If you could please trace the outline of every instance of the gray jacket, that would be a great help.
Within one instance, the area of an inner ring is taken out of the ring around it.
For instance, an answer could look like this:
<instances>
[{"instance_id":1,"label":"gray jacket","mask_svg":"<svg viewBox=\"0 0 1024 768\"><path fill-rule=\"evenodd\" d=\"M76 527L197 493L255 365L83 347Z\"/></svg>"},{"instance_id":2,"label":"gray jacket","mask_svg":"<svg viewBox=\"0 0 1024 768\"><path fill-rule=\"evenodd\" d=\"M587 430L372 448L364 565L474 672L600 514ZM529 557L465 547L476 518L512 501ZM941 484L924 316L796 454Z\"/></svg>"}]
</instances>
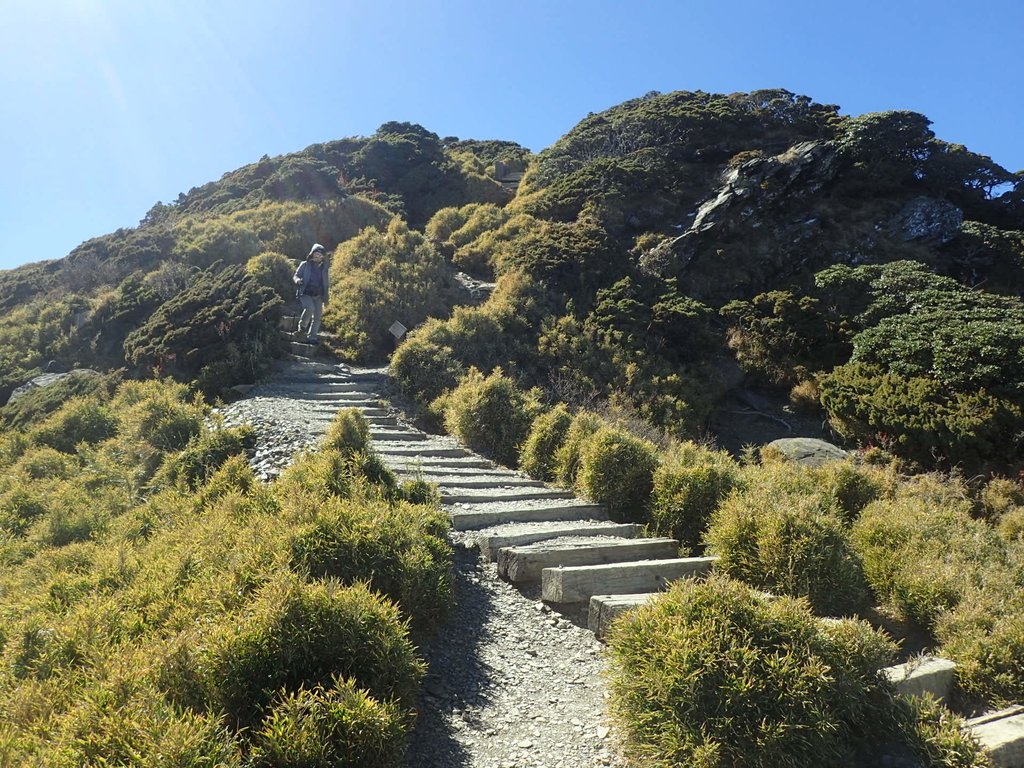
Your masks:
<instances>
[{"instance_id":1,"label":"gray jacket","mask_svg":"<svg viewBox=\"0 0 1024 768\"><path fill-rule=\"evenodd\" d=\"M319 293L325 304L328 302L329 282L328 265L324 261L318 270L316 263L306 260L300 263L293 277L293 281L298 287L296 293L298 298L316 289L317 286L313 283L317 276L322 277Z\"/></svg>"}]
</instances>

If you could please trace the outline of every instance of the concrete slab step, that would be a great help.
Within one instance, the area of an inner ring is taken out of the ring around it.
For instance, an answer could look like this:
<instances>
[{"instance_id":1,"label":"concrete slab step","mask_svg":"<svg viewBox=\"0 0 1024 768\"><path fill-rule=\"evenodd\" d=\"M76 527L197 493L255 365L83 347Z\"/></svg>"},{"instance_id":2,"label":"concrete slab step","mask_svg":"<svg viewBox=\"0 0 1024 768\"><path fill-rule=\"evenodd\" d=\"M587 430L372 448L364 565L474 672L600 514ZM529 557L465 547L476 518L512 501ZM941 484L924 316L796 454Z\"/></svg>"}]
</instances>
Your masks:
<instances>
[{"instance_id":1,"label":"concrete slab step","mask_svg":"<svg viewBox=\"0 0 1024 768\"><path fill-rule=\"evenodd\" d=\"M518 522L592 520L607 520L607 514L603 506L584 504L556 504L532 505L525 502L519 505L511 505L501 504L489 509L485 506L470 508L452 508L450 514L453 528L458 531L463 531L492 526L503 523Z\"/></svg>"},{"instance_id":2,"label":"concrete slab step","mask_svg":"<svg viewBox=\"0 0 1024 768\"><path fill-rule=\"evenodd\" d=\"M450 488L441 492L441 504L464 503L468 504L547 499L570 499L576 497L572 492L543 487L539 488L507 488L493 487L489 489L475 489L466 487Z\"/></svg>"},{"instance_id":3,"label":"concrete slab step","mask_svg":"<svg viewBox=\"0 0 1024 768\"><path fill-rule=\"evenodd\" d=\"M379 396L372 392L364 388L359 390L331 392L296 389L294 393L296 397L300 397L307 400L332 402L336 403L359 402L366 402L368 401L379 402Z\"/></svg>"},{"instance_id":4,"label":"concrete slab step","mask_svg":"<svg viewBox=\"0 0 1024 768\"><path fill-rule=\"evenodd\" d=\"M988 753L994 768L1021 768L1024 764L1024 706L1017 705L1000 711L966 721L966 728L979 742Z\"/></svg>"},{"instance_id":5,"label":"concrete slab step","mask_svg":"<svg viewBox=\"0 0 1024 768\"><path fill-rule=\"evenodd\" d=\"M555 522L530 522L505 524L481 530L467 537L467 546L477 546L486 561L494 561L500 548L522 546L538 542L569 537L582 537L611 536L627 539L641 535L643 528L637 524L624 524L596 521L581 521L573 523Z\"/></svg>"},{"instance_id":6,"label":"concrete slab step","mask_svg":"<svg viewBox=\"0 0 1024 768\"><path fill-rule=\"evenodd\" d=\"M287 333L293 333L297 331L299 318L296 316L282 316L279 321L278 326L281 330Z\"/></svg>"},{"instance_id":7,"label":"concrete slab step","mask_svg":"<svg viewBox=\"0 0 1024 768\"><path fill-rule=\"evenodd\" d=\"M587 602L595 594L629 594L662 591L669 581L705 574L709 572L716 557L698 557L693 558L658 559L616 564L545 568L542 572L542 599L547 602L560 604Z\"/></svg>"},{"instance_id":8,"label":"concrete slab step","mask_svg":"<svg viewBox=\"0 0 1024 768\"><path fill-rule=\"evenodd\" d=\"M594 595L590 598L588 614L588 626L598 639L605 639L612 623L619 615L645 604L658 593L633 593L635 594L611 595Z\"/></svg>"},{"instance_id":9,"label":"concrete slab step","mask_svg":"<svg viewBox=\"0 0 1024 768\"><path fill-rule=\"evenodd\" d=\"M502 548L498 551L497 564L498 576L514 583L526 583L540 580L542 569L561 566L578 566L628 562L642 560L646 561L675 558L679 553L679 541L666 538L632 539L617 539L613 537L581 538L576 537L536 543L522 546Z\"/></svg>"}]
</instances>

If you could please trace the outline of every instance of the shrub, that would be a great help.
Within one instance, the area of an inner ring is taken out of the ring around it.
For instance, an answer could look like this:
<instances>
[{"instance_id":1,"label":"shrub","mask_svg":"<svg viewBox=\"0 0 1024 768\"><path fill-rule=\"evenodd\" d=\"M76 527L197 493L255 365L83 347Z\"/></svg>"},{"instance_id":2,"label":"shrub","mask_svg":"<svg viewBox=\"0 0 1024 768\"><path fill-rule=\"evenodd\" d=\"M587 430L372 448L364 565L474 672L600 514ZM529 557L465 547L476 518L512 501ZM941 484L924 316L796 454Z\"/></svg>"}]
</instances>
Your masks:
<instances>
[{"instance_id":1,"label":"shrub","mask_svg":"<svg viewBox=\"0 0 1024 768\"><path fill-rule=\"evenodd\" d=\"M207 509L217 500L233 492L246 494L258 485L253 469L245 455L235 455L227 458L221 466L207 479L205 483L192 498L193 504L196 509Z\"/></svg>"},{"instance_id":2,"label":"shrub","mask_svg":"<svg viewBox=\"0 0 1024 768\"><path fill-rule=\"evenodd\" d=\"M565 440L572 418L564 404L558 404L553 409L537 416L534 420L520 453L519 467L533 478L547 482L555 480L555 455L558 448Z\"/></svg>"},{"instance_id":3,"label":"shrub","mask_svg":"<svg viewBox=\"0 0 1024 768\"><path fill-rule=\"evenodd\" d=\"M518 460L519 449L526 438L538 404L528 393L523 393L512 380L504 375L498 367L487 377L474 369L469 372L447 399L445 409L445 425L450 432L459 438L470 448L506 466L515 467Z\"/></svg>"},{"instance_id":4,"label":"shrub","mask_svg":"<svg viewBox=\"0 0 1024 768\"><path fill-rule=\"evenodd\" d=\"M859 622L819 623L801 600L764 598L738 582L715 575L706 581L680 580L658 599L623 616L613 627L610 639L613 711L626 728L629 752L643 765L700 767L735 765L767 768L846 765L857 746L878 737L878 726L884 727L890 695L877 670L891 659L896 648L882 634Z\"/></svg>"},{"instance_id":5,"label":"shrub","mask_svg":"<svg viewBox=\"0 0 1024 768\"><path fill-rule=\"evenodd\" d=\"M1010 542L1024 540L1024 506L1020 506L1012 509L1004 514L998 523L997 530L1001 537Z\"/></svg>"},{"instance_id":6,"label":"shrub","mask_svg":"<svg viewBox=\"0 0 1024 768\"><path fill-rule=\"evenodd\" d=\"M678 539L690 552L701 548L704 533L712 514L730 491L741 484L740 468L732 458L726 453L688 442L674 445L664 456L654 475L651 510L651 521L658 533Z\"/></svg>"},{"instance_id":7,"label":"shrub","mask_svg":"<svg viewBox=\"0 0 1024 768\"><path fill-rule=\"evenodd\" d=\"M446 391L454 388L466 373L465 366L459 361L450 347L433 342L420 333L414 332L398 348L392 356L390 364L390 372L403 391L423 405L430 403Z\"/></svg>"},{"instance_id":8,"label":"shrub","mask_svg":"<svg viewBox=\"0 0 1024 768\"><path fill-rule=\"evenodd\" d=\"M166 458L160 472L160 476L163 481L172 484L180 483L189 490L194 490L208 480L231 456L238 456L254 446L255 434L250 426L242 426L233 428L219 429L205 429L188 443L183 450Z\"/></svg>"},{"instance_id":9,"label":"shrub","mask_svg":"<svg viewBox=\"0 0 1024 768\"><path fill-rule=\"evenodd\" d=\"M1007 514L1016 509L1024 506L1024 490L1020 483L1001 477L994 477L986 483L980 494L979 504L981 513L988 520L997 523Z\"/></svg>"},{"instance_id":10,"label":"shrub","mask_svg":"<svg viewBox=\"0 0 1024 768\"><path fill-rule=\"evenodd\" d=\"M983 568L1002 559L1002 549L997 534L983 522L972 519L970 500L939 489L927 480L905 488L893 499L881 499L868 505L852 528L852 542L862 560L865 574L875 594L902 615L928 630L932 629L940 615L958 605L967 584L983 580Z\"/></svg>"},{"instance_id":11,"label":"shrub","mask_svg":"<svg viewBox=\"0 0 1024 768\"><path fill-rule=\"evenodd\" d=\"M593 434L582 445L575 487L585 497L597 503L606 505L610 515L615 521L643 522L653 486L653 476L659 462L655 445L617 429L603 427Z\"/></svg>"},{"instance_id":12,"label":"shrub","mask_svg":"<svg viewBox=\"0 0 1024 768\"><path fill-rule=\"evenodd\" d=\"M706 538L709 550L719 557L715 569L766 591L807 598L815 610L824 615L848 615L865 606L870 595L859 560L850 543L842 520L829 509L822 509L821 500L813 495L762 485L753 485L727 498L713 514Z\"/></svg>"},{"instance_id":13,"label":"shrub","mask_svg":"<svg viewBox=\"0 0 1024 768\"><path fill-rule=\"evenodd\" d=\"M295 294L295 286L292 279L295 269L292 261L282 254L273 252L265 252L250 258L245 267L246 272L253 277L258 284L272 289L285 303L293 302Z\"/></svg>"},{"instance_id":14,"label":"shrub","mask_svg":"<svg viewBox=\"0 0 1024 768\"><path fill-rule=\"evenodd\" d=\"M21 456L14 466L14 470L29 480L60 479L66 479L74 474L79 468L78 462L68 454L47 446L31 449Z\"/></svg>"},{"instance_id":15,"label":"shrub","mask_svg":"<svg viewBox=\"0 0 1024 768\"><path fill-rule=\"evenodd\" d=\"M581 411L574 415L563 442L555 452L555 477L560 484L569 487L574 486L579 468L580 455L583 444L588 438L599 430L604 424L600 417L591 412Z\"/></svg>"},{"instance_id":16,"label":"shrub","mask_svg":"<svg viewBox=\"0 0 1024 768\"><path fill-rule=\"evenodd\" d=\"M306 584L294 578L283 578L267 586L236 625L226 629L209 652L210 693L239 724L250 724L262 717L276 694L328 684L336 677L349 678L379 701L394 700L404 709L411 706L423 668L415 654L395 605L361 585L343 588L333 582Z\"/></svg>"},{"instance_id":17,"label":"shrub","mask_svg":"<svg viewBox=\"0 0 1024 768\"><path fill-rule=\"evenodd\" d=\"M284 693L253 736L255 744L251 758L251 768L335 768L340 765L355 768L387 768L401 765L404 748L404 721L400 708L391 702L376 700L349 680L338 680L330 687L301 688L293 693Z\"/></svg>"},{"instance_id":18,"label":"shrub","mask_svg":"<svg viewBox=\"0 0 1024 768\"><path fill-rule=\"evenodd\" d=\"M0 494L0 530L15 535L22 535L35 520L47 514L50 508L45 497L35 486L29 488L21 487L15 487Z\"/></svg>"},{"instance_id":19,"label":"shrub","mask_svg":"<svg viewBox=\"0 0 1024 768\"><path fill-rule=\"evenodd\" d=\"M347 457L357 453L367 451L369 446L369 427L365 418L357 408L346 408L338 411L331 423L324 439L325 449L337 451Z\"/></svg>"},{"instance_id":20,"label":"shrub","mask_svg":"<svg viewBox=\"0 0 1024 768\"><path fill-rule=\"evenodd\" d=\"M419 630L431 629L439 624L448 611L452 597L452 552L446 538L447 520L438 509L399 503L345 501L331 504L318 515L316 521L302 528L291 540L290 566L297 572L319 578L335 578L348 585L365 581L370 587L394 600Z\"/></svg>"},{"instance_id":21,"label":"shrub","mask_svg":"<svg viewBox=\"0 0 1024 768\"><path fill-rule=\"evenodd\" d=\"M77 398L67 403L30 432L30 440L38 445L45 445L65 453L73 453L77 444L82 443L94 444L110 438L117 432L117 420L110 409L88 398Z\"/></svg>"},{"instance_id":22,"label":"shrub","mask_svg":"<svg viewBox=\"0 0 1024 768\"><path fill-rule=\"evenodd\" d=\"M953 609L940 615L936 621L935 634L941 645L941 654L957 663L956 676L957 687L976 705L980 704L985 708L1002 708L1024 700L1024 580L1024 556L1014 568L990 566L986 568L983 583L967 583L962 598Z\"/></svg>"},{"instance_id":23,"label":"shrub","mask_svg":"<svg viewBox=\"0 0 1024 768\"><path fill-rule=\"evenodd\" d=\"M119 434L132 441L149 444L158 451L166 453L181 451L201 432L206 409L195 401L191 401L185 387L168 381L152 381L148 382L134 382L121 386L111 405L120 416Z\"/></svg>"}]
</instances>

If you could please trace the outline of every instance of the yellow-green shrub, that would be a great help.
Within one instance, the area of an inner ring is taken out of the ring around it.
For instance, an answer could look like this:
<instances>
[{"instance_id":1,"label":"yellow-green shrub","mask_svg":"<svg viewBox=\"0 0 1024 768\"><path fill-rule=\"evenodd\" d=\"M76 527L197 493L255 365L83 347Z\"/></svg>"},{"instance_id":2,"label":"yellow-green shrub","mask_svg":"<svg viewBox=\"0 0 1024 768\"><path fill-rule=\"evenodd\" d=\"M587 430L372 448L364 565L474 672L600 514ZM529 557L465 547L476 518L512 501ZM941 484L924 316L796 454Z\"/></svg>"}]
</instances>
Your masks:
<instances>
[{"instance_id":1,"label":"yellow-green shrub","mask_svg":"<svg viewBox=\"0 0 1024 768\"><path fill-rule=\"evenodd\" d=\"M519 464L520 468L532 477L547 482L555 479L555 453L566 437L572 418L564 404L559 404L550 410L537 416L533 421L528 435L520 451Z\"/></svg>"},{"instance_id":2,"label":"yellow-green shrub","mask_svg":"<svg viewBox=\"0 0 1024 768\"><path fill-rule=\"evenodd\" d=\"M394 700L404 708L410 708L423 670L395 605L361 585L343 587L332 581L307 584L295 578L282 578L267 587L237 622L232 622L214 644L209 657L210 693L239 724L251 724L265 715L277 692L330 684L335 677L350 678L379 701Z\"/></svg>"},{"instance_id":3,"label":"yellow-green shrub","mask_svg":"<svg viewBox=\"0 0 1024 768\"><path fill-rule=\"evenodd\" d=\"M723 573L769 592L807 598L816 611L824 615L848 615L866 606L870 594L859 560L850 543L843 521L814 495L769 486L752 484L742 491L729 496L713 514L706 536L706 543L710 552L719 557L715 567Z\"/></svg>"},{"instance_id":4,"label":"yellow-green shrub","mask_svg":"<svg viewBox=\"0 0 1024 768\"><path fill-rule=\"evenodd\" d=\"M868 505L852 528L852 542L862 561L865 574L877 597L925 629L931 629L942 613L955 607L961 600L965 587L970 583L984 580L984 569L1003 560L1003 550L997 534L983 522L971 518L971 501L943 489L934 482L926 480L916 486L908 485L894 499L881 499Z\"/></svg>"},{"instance_id":5,"label":"yellow-green shrub","mask_svg":"<svg viewBox=\"0 0 1024 768\"><path fill-rule=\"evenodd\" d=\"M251 768L335 768L339 766L354 768L389 768L401 765L404 749L404 715L393 702L376 700L350 680L340 679L328 687L300 688L297 692L283 694L253 736L255 744L250 761Z\"/></svg>"},{"instance_id":6,"label":"yellow-green shrub","mask_svg":"<svg viewBox=\"0 0 1024 768\"><path fill-rule=\"evenodd\" d=\"M451 347L433 342L419 330L411 334L398 348L392 356L389 368L391 375L403 390L422 405L429 404L447 390L454 388L466 373L466 368L456 356Z\"/></svg>"},{"instance_id":7,"label":"yellow-green shrub","mask_svg":"<svg viewBox=\"0 0 1024 768\"><path fill-rule=\"evenodd\" d=\"M651 443L635 437L625 431L604 426L584 441L581 447L578 472L576 478L575 488L583 497L606 506L612 519L621 522L644 522L653 484L653 476L658 464L657 448Z\"/></svg>"},{"instance_id":8,"label":"yellow-green shrub","mask_svg":"<svg viewBox=\"0 0 1024 768\"><path fill-rule=\"evenodd\" d=\"M674 444L663 456L654 476L651 509L651 521L658 533L678 539L690 552L701 548L703 536L711 516L728 493L741 484L740 466L726 453L701 446L691 442Z\"/></svg>"},{"instance_id":9,"label":"yellow-green shrub","mask_svg":"<svg viewBox=\"0 0 1024 768\"><path fill-rule=\"evenodd\" d=\"M472 368L445 400L445 424L449 432L459 438L470 448L506 466L515 467L518 460L519 450L526 438L538 406L531 393L525 393L497 367L488 377Z\"/></svg>"},{"instance_id":10,"label":"yellow-green shrub","mask_svg":"<svg viewBox=\"0 0 1024 768\"><path fill-rule=\"evenodd\" d=\"M281 253L268 251L251 257L245 265L246 272L254 277L259 284L271 288L285 302L293 302L295 295L295 286L293 282L293 275L296 267L291 260Z\"/></svg>"},{"instance_id":11,"label":"yellow-green shrub","mask_svg":"<svg viewBox=\"0 0 1024 768\"><path fill-rule=\"evenodd\" d=\"M368 450L369 444L369 427L366 420L358 409L352 408L345 408L337 412L328 429L324 439L324 445L326 449L340 452L344 456L350 456L356 453Z\"/></svg>"},{"instance_id":12,"label":"yellow-green shrub","mask_svg":"<svg viewBox=\"0 0 1024 768\"><path fill-rule=\"evenodd\" d=\"M879 667L890 662L896 647L862 621L821 622L813 617L804 601L790 598L768 599L734 580L716 575L706 581L680 580L655 600L623 616L611 629L612 710L625 728L628 750L640 765L663 767L684 765L699 768L742 765L751 768L847 766L858 751L878 747L886 735L900 736L892 721L890 692L878 673Z\"/></svg>"},{"instance_id":13,"label":"yellow-green shrub","mask_svg":"<svg viewBox=\"0 0 1024 768\"><path fill-rule=\"evenodd\" d=\"M117 419L112 411L92 398L74 398L29 432L29 439L37 445L45 445L66 453L72 453L78 443L98 443L113 436L117 428Z\"/></svg>"},{"instance_id":14,"label":"yellow-green shrub","mask_svg":"<svg viewBox=\"0 0 1024 768\"><path fill-rule=\"evenodd\" d=\"M334 578L347 585L365 580L370 587L394 600L418 631L427 631L439 625L445 616L452 599L452 552L447 540L447 518L436 508L401 503L341 501L337 500L325 506L315 520L297 531L290 543L290 566L299 573L317 578Z\"/></svg>"},{"instance_id":15,"label":"yellow-green shrub","mask_svg":"<svg viewBox=\"0 0 1024 768\"><path fill-rule=\"evenodd\" d=\"M246 450L253 447L255 439L255 433L249 425L231 428L219 429L205 429L191 440L181 451L168 455L160 470L159 479L172 485L180 483L187 489L194 490L212 476L230 457L242 455Z\"/></svg>"},{"instance_id":16,"label":"yellow-green shrub","mask_svg":"<svg viewBox=\"0 0 1024 768\"><path fill-rule=\"evenodd\" d=\"M579 468L580 455L584 442L605 424L598 415L588 411L580 411L574 415L562 443L555 452L554 467L555 477L560 484L569 487L574 486Z\"/></svg>"}]
</instances>

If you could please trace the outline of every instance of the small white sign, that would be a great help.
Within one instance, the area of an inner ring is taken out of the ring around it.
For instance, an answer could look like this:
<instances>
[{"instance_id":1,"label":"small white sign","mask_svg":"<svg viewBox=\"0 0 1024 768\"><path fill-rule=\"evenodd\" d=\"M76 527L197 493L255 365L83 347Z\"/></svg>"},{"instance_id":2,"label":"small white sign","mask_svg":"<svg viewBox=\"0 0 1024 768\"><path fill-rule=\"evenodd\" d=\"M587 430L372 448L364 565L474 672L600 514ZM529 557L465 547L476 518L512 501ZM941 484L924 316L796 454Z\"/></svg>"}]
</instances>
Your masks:
<instances>
[{"instance_id":1,"label":"small white sign","mask_svg":"<svg viewBox=\"0 0 1024 768\"><path fill-rule=\"evenodd\" d=\"M389 329L390 333L397 339L395 340L400 340L404 336L407 331L407 329L404 325L397 321L395 321Z\"/></svg>"}]
</instances>

